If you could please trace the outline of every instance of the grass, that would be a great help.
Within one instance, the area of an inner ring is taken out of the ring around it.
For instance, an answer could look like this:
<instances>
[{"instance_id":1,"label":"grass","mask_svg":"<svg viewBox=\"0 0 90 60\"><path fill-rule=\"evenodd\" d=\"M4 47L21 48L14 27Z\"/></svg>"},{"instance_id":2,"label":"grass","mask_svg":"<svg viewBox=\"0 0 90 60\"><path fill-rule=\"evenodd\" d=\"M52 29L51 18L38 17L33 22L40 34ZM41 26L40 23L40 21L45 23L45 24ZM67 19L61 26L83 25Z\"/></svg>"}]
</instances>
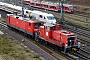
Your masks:
<instances>
[{"instance_id":1,"label":"grass","mask_svg":"<svg viewBox=\"0 0 90 60\"><path fill-rule=\"evenodd\" d=\"M77 24L81 26L83 26L89 28L90 28L90 23L89 23L82 21L81 23L81 21L68 18L64 17L64 20L68 21L72 23ZM60 18L60 15L56 14L54 15L59 18ZM72 17L73 17L73 16L72 15ZM82 18L83 18L83 17L82 16Z\"/></svg>"},{"instance_id":2,"label":"grass","mask_svg":"<svg viewBox=\"0 0 90 60\"><path fill-rule=\"evenodd\" d=\"M66 18L64 19L75 24L79 24L78 25L90 28L90 23L87 23L76 20Z\"/></svg>"},{"instance_id":3,"label":"grass","mask_svg":"<svg viewBox=\"0 0 90 60\"><path fill-rule=\"evenodd\" d=\"M0 17L0 21L3 21L5 19L1 18Z\"/></svg>"},{"instance_id":4,"label":"grass","mask_svg":"<svg viewBox=\"0 0 90 60\"><path fill-rule=\"evenodd\" d=\"M26 46L23 46L25 45L21 43L16 40L12 37L5 34L4 35L0 35L0 55L1 55L7 60L41 60L40 57L42 57L30 49Z\"/></svg>"}]
</instances>

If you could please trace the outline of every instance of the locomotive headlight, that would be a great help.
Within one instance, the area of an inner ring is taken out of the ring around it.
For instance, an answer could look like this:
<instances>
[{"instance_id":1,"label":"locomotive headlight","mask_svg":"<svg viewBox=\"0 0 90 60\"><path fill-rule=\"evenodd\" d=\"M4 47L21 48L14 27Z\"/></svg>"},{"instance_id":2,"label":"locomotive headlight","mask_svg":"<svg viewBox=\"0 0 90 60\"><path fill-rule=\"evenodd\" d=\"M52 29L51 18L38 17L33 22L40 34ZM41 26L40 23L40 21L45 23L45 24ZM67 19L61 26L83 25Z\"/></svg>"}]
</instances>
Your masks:
<instances>
[{"instance_id":1,"label":"locomotive headlight","mask_svg":"<svg viewBox=\"0 0 90 60\"><path fill-rule=\"evenodd\" d=\"M69 45L66 44L65 46L67 47Z\"/></svg>"},{"instance_id":2,"label":"locomotive headlight","mask_svg":"<svg viewBox=\"0 0 90 60\"><path fill-rule=\"evenodd\" d=\"M71 40L70 41L71 43Z\"/></svg>"}]
</instances>

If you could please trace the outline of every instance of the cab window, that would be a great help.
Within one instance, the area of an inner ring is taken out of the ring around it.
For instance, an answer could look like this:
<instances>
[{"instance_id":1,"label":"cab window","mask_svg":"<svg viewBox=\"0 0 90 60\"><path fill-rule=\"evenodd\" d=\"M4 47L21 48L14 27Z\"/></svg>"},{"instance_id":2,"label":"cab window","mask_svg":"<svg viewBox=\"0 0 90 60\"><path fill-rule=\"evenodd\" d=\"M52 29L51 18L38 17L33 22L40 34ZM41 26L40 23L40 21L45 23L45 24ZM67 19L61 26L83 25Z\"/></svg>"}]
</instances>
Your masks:
<instances>
[{"instance_id":1,"label":"cab window","mask_svg":"<svg viewBox=\"0 0 90 60\"><path fill-rule=\"evenodd\" d=\"M28 11L25 12L28 13Z\"/></svg>"},{"instance_id":2,"label":"cab window","mask_svg":"<svg viewBox=\"0 0 90 60\"><path fill-rule=\"evenodd\" d=\"M43 26L43 23L34 23L34 28L39 28L39 26Z\"/></svg>"},{"instance_id":3,"label":"cab window","mask_svg":"<svg viewBox=\"0 0 90 60\"><path fill-rule=\"evenodd\" d=\"M54 9L54 6L50 6L50 8Z\"/></svg>"},{"instance_id":4,"label":"cab window","mask_svg":"<svg viewBox=\"0 0 90 60\"><path fill-rule=\"evenodd\" d=\"M50 27L46 26L45 29L46 30L50 30Z\"/></svg>"},{"instance_id":5,"label":"cab window","mask_svg":"<svg viewBox=\"0 0 90 60\"><path fill-rule=\"evenodd\" d=\"M41 18L43 18L43 16L41 15L38 16Z\"/></svg>"},{"instance_id":6,"label":"cab window","mask_svg":"<svg viewBox=\"0 0 90 60\"><path fill-rule=\"evenodd\" d=\"M29 26L31 26L31 23L29 23Z\"/></svg>"},{"instance_id":7,"label":"cab window","mask_svg":"<svg viewBox=\"0 0 90 60\"><path fill-rule=\"evenodd\" d=\"M44 19L46 19L45 16Z\"/></svg>"}]
</instances>

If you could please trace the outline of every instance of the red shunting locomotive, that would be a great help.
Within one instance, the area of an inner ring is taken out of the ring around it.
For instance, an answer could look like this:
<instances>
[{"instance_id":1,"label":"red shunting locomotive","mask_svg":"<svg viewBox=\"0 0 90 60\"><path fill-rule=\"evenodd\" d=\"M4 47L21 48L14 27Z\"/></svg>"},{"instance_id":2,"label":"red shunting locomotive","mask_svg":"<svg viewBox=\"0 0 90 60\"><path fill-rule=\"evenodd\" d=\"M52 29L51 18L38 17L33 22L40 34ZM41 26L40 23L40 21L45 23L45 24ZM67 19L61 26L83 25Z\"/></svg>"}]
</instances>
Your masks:
<instances>
[{"instance_id":1,"label":"red shunting locomotive","mask_svg":"<svg viewBox=\"0 0 90 60\"><path fill-rule=\"evenodd\" d=\"M73 50L78 50L78 48L80 48L77 43L76 40L76 35L75 34L70 32L66 30L63 30L61 26L61 25L56 23L55 25L48 23L44 23L43 21L35 20L27 18L26 18L12 14L7 14L6 22L8 27L10 28L14 28L23 32L26 34L27 34L33 37L33 39L34 37L36 41L43 40L43 41L51 43L58 46L59 48L60 46L61 51L67 52L71 52Z\"/></svg>"}]
</instances>

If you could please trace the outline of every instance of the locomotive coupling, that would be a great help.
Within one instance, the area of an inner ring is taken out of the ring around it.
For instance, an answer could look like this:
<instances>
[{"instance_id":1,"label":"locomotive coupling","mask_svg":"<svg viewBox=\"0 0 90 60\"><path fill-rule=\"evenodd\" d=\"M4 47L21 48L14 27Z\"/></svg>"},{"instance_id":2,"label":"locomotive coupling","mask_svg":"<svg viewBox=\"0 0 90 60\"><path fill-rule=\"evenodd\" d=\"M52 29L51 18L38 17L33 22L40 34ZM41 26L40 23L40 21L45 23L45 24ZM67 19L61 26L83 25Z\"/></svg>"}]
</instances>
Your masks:
<instances>
[{"instance_id":1,"label":"locomotive coupling","mask_svg":"<svg viewBox=\"0 0 90 60\"><path fill-rule=\"evenodd\" d=\"M76 48L72 48L72 52L74 52L78 50Z\"/></svg>"}]
</instances>

